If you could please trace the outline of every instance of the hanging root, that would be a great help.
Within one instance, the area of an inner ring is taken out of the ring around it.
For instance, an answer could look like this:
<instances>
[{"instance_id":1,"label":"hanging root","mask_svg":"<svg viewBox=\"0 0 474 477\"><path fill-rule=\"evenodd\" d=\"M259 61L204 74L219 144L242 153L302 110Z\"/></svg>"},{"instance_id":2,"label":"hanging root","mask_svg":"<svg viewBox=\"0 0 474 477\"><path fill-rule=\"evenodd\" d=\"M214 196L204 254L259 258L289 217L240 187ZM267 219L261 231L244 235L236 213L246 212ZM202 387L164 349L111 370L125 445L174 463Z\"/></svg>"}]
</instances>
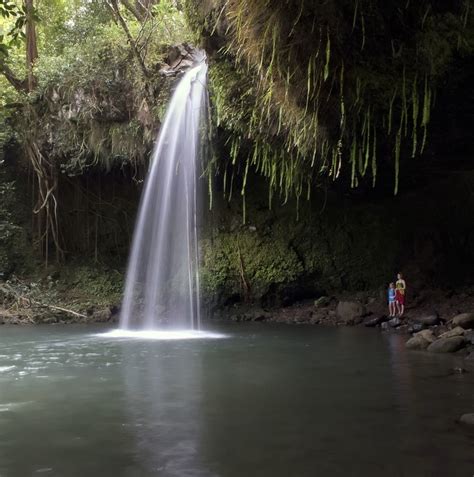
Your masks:
<instances>
[{"instance_id":1,"label":"hanging root","mask_svg":"<svg viewBox=\"0 0 474 477\"><path fill-rule=\"evenodd\" d=\"M36 176L37 188L37 197L35 206L33 212L36 217L37 226L36 239L40 251L45 259L45 265L48 266L49 258L49 247L51 239L55 248L57 262L64 258L64 251L60 243L58 212L57 188L58 182L56 169L43 155L34 139L28 138L26 142L26 154L33 169Z\"/></svg>"}]
</instances>

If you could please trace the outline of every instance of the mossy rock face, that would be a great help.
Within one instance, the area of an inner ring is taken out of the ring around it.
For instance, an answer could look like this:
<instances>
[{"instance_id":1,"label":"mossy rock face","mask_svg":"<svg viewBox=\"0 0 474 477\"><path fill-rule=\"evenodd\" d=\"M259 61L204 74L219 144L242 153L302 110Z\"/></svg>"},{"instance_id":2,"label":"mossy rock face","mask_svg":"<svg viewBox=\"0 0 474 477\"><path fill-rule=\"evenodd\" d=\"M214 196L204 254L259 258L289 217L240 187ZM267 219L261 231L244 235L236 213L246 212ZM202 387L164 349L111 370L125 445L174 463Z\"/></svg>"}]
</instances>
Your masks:
<instances>
[{"instance_id":1,"label":"mossy rock face","mask_svg":"<svg viewBox=\"0 0 474 477\"><path fill-rule=\"evenodd\" d=\"M252 301L264 306L279 305L294 301L335 293L385 289L399 271L404 272L413 292L427 286L444 287L448 283L452 286L469 282L473 277L473 270L469 265L474 259L474 225L471 219L474 208L472 192L473 174L465 174L462 179L458 176L448 177L418 193L414 192L398 199L360 200L356 203L331 192L326 199L322 192L315 193L309 202L302 202L296 212L296 202L290 201L269 211L265 204L266 190L255 176L249 178L246 212L247 222L242 224L242 204L240 200L225 201L216 198L210 222L205 227L205 237L202 243L203 257L202 281L205 301L216 307L234 301ZM451 206L454 202L463 203L463 208Z\"/></svg>"},{"instance_id":2,"label":"mossy rock face","mask_svg":"<svg viewBox=\"0 0 474 477\"><path fill-rule=\"evenodd\" d=\"M297 279L303 271L303 266L295 252L282 237L263 237L254 230L248 229L235 232L220 233L214 240L204 240L201 245L203 250L202 281L203 294L207 297L213 297L218 301L224 301L230 297L237 296L244 300L261 299L273 286L290 283Z\"/></svg>"}]
</instances>

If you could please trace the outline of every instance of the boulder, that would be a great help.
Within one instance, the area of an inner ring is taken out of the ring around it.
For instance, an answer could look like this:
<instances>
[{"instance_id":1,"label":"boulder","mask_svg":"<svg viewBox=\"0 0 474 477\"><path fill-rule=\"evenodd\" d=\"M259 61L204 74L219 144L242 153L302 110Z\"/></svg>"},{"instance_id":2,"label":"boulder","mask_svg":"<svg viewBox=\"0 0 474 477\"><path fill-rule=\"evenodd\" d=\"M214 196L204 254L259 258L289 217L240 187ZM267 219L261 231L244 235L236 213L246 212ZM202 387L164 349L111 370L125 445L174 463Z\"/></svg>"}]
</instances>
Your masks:
<instances>
[{"instance_id":1,"label":"boulder","mask_svg":"<svg viewBox=\"0 0 474 477\"><path fill-rule=\"evenodd\" d=\"M393 328L397 327L401 325L401 319L399 317L395 317L393 318L387 322L389 326Z\"/></svg>"},{"instance_id":2,"label":"boulder","mask_svg":"<svg viewBox=\"0 0 474 477\"><path fill-rule=\"evenodd\" d=\"M59 322L60 321L58 317L56 316L49 316L45 318L44 318L41 323L46 324L55 324Z\"/></svg>"},{"instance_id":3,"label":"boulder","mask_svg":"<svg viewBox=\"0 0 474 477\"><path fill-rule=\"evenodd\" d=\"M423 324L419 323L410 323L410 330L408 330L412 333L415 333L420 331L424 329L425 327Z\"/></svg>"},{"instance_id":4,"label":"boulder","mask_svg":"<svg viewBox=\"0 0 474 477\"><path fill-rule=\"evenodd\" d=\"M381 325L381 329L387 331L388 331L397 327L401 325L402 322L401 322L400 318L396 317L394 318L393 318L388 321L382 323ZM407 328L408 330L408 325Z\"/></svg>"},{"instance_id":5,"label":"boulder","mask_svg":"<svg viewBox=\"0 0 474 477\"><path fill-rule=\"evenodd\" d=\"M434 342L437 339L432 330L430 330L426 329L428 330L423 330L416 333L415 333L414 337L419 336L430 343Z\"/></svg>"},{"instance_id":6,"label":"boulder","mask_svg":"<svg viewBox=\"0 0 474 477\"><path fill-rule=\"evenodd\" d=\"M370 317L364 322L364 326L369 327L374 327L386 321L387 321L388 318L384 315L378 315L380 316Z\"/></svg>"},{"instance_id":7,"label":"boulder","mask_svg":"<svg viewBox=\"0 0 474 477\"><path fill-rule=\"evenodd\" d=\"M426 326L431 326L436 325L439 323L439 319L438 315L436 313L428 315L416 317L412 319L417 323L419 323Z\"/></svg>"},{"instance_id":8,"label":"boulder","mask_svg":"<svg viewBox=\"0 0 474 477\"><path fill-rule=\"evenodd\" d=\"M465 329L469 328L474 327L474 313L461 313L463 314L456 315L452 320L452 324L455 326L459 326Z\"/></svg>"},{"instance_id":9,"label":"boulder","mask_svg":"<svg viewBox=\"0 0 474 477\"><path fill-rule=\"evenodd\" d=\"M264 321L270 318L270 314L265 312L265 311L259 309L255 309L246 313L246 321L253 321L257 322L260 321Z\"/></svg>"},{"instance_id":10,"label":"boulder","mask_svg":"<svg viewBox=\"0 0 474 477\"><path fill-rule=\"evenodd\" d=\"M430 342L425 339L420 335L416 335L409 339L406 343L406 348L416 350L423 350L427 349L430 344Z\"/></svg>"},{"instance_id":11,"label":"boulder","mask_svg":"<svg viewBox=\"0 0 474 477\"><path fill-rule=\"evenodd\" d=\"M455 352L462 348L465 344L464 338L460 336L453 336L455 337L441 338L430 344L428 348L427 347L428 351L435 353L450 353Z\"/></svg>"},{"instance_id":12,"label":"boulder","mask_svg":"<svg viewBox=\"0 0 474 477\"><path fill-rule=\"evenodd\" d=\"M474 331L472 330L467 330L466 332L465 330L464 337L465 341L466 341L471 344L474 345Z\"/></svg>"},{"instance_id":13,"label":"boulder","mask_svg":"<svg viewBox=\"0 0 474 477\"><path fill-rule=\"evenodd\" d=\"M438 337L441 338L447 338L457 336L462 336L465 334L465 330L461 327L460 326L456 326L456 327L450 330L443 333Z\"/></svg>"},{"instance_id":14,"label":"boulder","mask_svg":"<svg viewBox=\"0 0 474 477\"><path fill-rule=\"evenodd\" d=\"M108 322L110 319L112 315L110 308L106 307L108 308L101 309L93 312L91 317L91 321L96 322Z\"/></svg>"},{"instance_id":15,"label":"boulder","mask_svg":"<svg viewBox=\"0 0 474 477\"><path fill-rule=\"evenodd\" d=\"M459 420L460 423L471 426L474 426L474 413L466 413L461 416Z\"/></svg>"},{"instance_id":16,"label":"boulder","mask_svg":"<svg viewBox=\"0 0 474 477\"><path fill-rule=\"evenodd\" d=\"M340 301L337 306L336 312L338 317L343 320L347 324L356 324L361 322L362 318L366 311L364 306L358 302L352 301Z\"/></svg>"},{"instance_id":17,"label":"boulder","mask_svg":"<svg viewBox=\"0 0 474 477\"><path fill-rule=\"evenodd\" d=\"M394 329L394 330L397 334L402 334L409 335L409 326L406 324L402 324Z\"/></svg>"}]
</instances>

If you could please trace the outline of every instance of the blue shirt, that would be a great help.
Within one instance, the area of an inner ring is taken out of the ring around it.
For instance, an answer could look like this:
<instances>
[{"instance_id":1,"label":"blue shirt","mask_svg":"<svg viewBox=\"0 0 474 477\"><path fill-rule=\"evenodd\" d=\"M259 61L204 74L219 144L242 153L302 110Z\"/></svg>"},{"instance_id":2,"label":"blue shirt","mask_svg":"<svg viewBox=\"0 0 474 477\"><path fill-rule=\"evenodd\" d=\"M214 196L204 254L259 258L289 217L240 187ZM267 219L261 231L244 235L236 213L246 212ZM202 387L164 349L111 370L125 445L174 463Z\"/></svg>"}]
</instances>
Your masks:
<instances>
[{"instance_id":1,"label":"blue shirt","mask_svg":"<svg viewBox=\"0 0 474 477\"><path fill-rule=\"evenodd\" d=\"M395 300L396 295L396 291L395 289L389 288L388 291L388 301L390 302L394 302Z\"/></svg>"}]
</instances>

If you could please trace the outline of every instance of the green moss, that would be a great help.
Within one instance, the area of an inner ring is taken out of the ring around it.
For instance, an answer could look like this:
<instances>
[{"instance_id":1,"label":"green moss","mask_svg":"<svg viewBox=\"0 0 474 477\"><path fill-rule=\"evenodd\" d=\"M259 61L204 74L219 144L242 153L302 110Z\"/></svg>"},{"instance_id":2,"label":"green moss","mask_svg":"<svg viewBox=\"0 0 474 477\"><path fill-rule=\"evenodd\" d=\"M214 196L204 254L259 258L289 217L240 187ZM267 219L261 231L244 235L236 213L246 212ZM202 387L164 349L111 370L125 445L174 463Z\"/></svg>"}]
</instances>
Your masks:
<instances>
[{"instance_id":1,"label":"green moss","mask_svg":"<svg viewBox=\"0 0 474 477\"><path fill-rule=\"evenodd\" d=\"M398 190L399 171L406 157L423 153L434 92L448 71L455 55L464 55L467 62L474 51L473 16L467 14L468 1L445 6L433 1L409 2L399 8L392 5L368 0L359 1L335 0L316 5L302 0L293 0L283 3L277 0L242 0L198 2L187 0L188 10L195 10L193 21L205 42L221 44L219 52L214 54L210 81L215 109L215 123L227 132L232 151L241 151L230 158L237 170L244 170L248 161L287 199L289 194L298 197L308 181L344 178L353 188L366 183L376 185L377 170L389 167L393 172L395 194ZM378 157L379 148L393 150L392 158ZM356 144L357 168L351 152L351 144ZM416 143L420 132L424 138L421 148ZM212 171L219 171L221 157Z\"/></svg>"},{"instance_id":2,"label":"green moss","mask_svg":"<svg viewBox=\"0 0 474 477\"><path fill-rule=\"evenodd\" d=\"M250 230L236 232L220 233L213 241L207 240L202 242L203 253L202 280L203 291L206 296L225 294L225 295L240 294L244 299L259 298L267 292L272 285L289 283L297 279L303 271L303 266L295 253L282 237L264 237Z\"/></svg>"},{"instance_id":3,"label":"green moss","mask_svg":"<svg viewBox=\"0 0 474 477\"><path fill-rule=\"evenodd\" d=\"M56 271L50 270L56 278L55 287L60 300L79 310L85 310L88 306L115 305L121 303L124 283L124 276L122 272L117 270L98 265L80 264L69 263L68 265L57 269Z\"/></svg>"}]
</instances>

